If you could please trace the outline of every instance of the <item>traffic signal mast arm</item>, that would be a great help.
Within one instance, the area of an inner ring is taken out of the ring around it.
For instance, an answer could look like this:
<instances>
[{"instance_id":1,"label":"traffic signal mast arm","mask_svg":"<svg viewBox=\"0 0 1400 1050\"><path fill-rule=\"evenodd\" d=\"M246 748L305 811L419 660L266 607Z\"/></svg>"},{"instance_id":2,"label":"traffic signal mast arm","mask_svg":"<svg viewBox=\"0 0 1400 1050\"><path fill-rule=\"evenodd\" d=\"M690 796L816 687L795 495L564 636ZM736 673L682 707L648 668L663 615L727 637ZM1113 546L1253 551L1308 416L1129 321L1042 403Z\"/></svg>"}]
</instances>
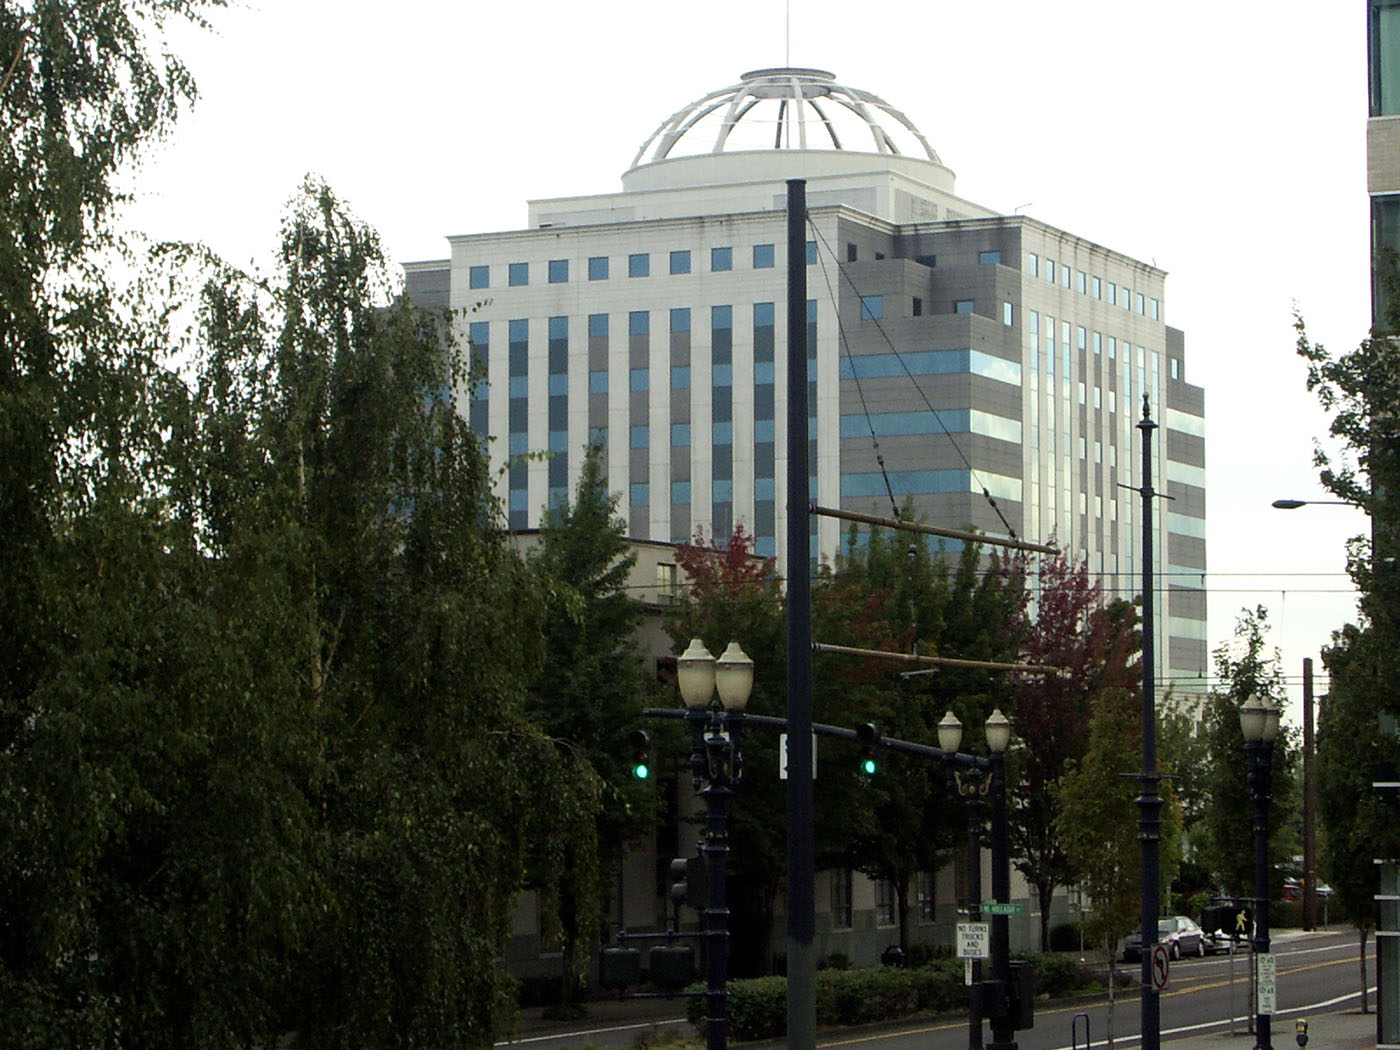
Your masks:
<instances>
[{"instance_id":1,"label":"traffic signal mast arm","mask_svg":"<svg viewBox=\"0 0 1400 1050\"><path fill-rule=\"evenodd\" d=\"M935 747L883 736L878 736L876 745L894 752L950 763L956 766L986 770L990 769L991 763L987 758L962 752L947 752ZM857 730L813 722L812 729L815 735L857 742L861 742ZM755 726L787 730L787 719L745 713L743 721L746 728ZM643 717L656 718L685 719L685 709L669 708L648 708L643 711Z\"/></svg>"}]
</instances>

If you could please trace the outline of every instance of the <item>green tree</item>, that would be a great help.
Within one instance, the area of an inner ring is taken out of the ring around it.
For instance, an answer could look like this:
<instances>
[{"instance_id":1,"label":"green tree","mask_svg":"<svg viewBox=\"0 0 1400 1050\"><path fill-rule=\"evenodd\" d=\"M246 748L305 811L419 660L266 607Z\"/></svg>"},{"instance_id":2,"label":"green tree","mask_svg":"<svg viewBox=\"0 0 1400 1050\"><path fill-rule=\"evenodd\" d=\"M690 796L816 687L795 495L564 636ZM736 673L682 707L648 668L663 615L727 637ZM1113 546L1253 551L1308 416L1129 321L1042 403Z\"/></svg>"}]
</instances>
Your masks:
<instances>
[{"instance_id":1,"label":"green tree","mask_svg":"<svg viewBox=\"0 0 1400 1050\"><path fill-rule=\"evenodd\" d=\"M633 639L643 616L641 603L628 592L629 575L637 559L627 543L625 522L617 515L617 496L608 493L597 445L587 448L572 501L563 501L546 511L540 545L530 560L545 600L542 613L544 653L530 690L529 713L543 730L576 750L598 775L602 794L598 818L599 860L575 857L576 876L560 905L564 939L562 1004L574 1002L597 910L596 898L601 888L576 877L591 867L612 868L621 863L625 841L653 829L657 818L653 786L633 779L625 747L628 729L639 725L644 701L655 682L648 683L641 654Z\"/></svg>"},{"instance_id":2,"label":"green tree","mask_svg":"<svg viewBox=\"0 0 1400 1050\"><path fill-rule=\"evenodd\" d=\"M1239 709L1248 697L1257 696L1282 707L1285 696L1278 654L1266 652L1267 611L1263 607L1242 611L1235 630L1235 642L1221 645L1214 654L1217 677L1221 684L1208 698L1203 719L1203 733L1210 756L1203 815L1200 822L1207 857L1223 888L1232 895L1253 895L1254 844L1251 830L1253 807L1249 797L1247 756L1239 721ZM1272 793L1268 811L1270 832L1268 850L1271 875L1270 893L1275 899L1281 895L1283 876L1298 850L1297 815L1301 812L1297 748L1286 726L1275 742L1272 759Z\"/></svg>"},{"instance_id":3,"label":"green tree","mask_svg":"<svg viewBox=\"0 0 1400 1050\"><path fill-rule=\"evenodd\" d=\"M1090 720L1098 694L1108 689L1135 693L1140 672L1137 661L1141 643L1134 606L1121 601L1102 608L1100 587L1090 579L1086 565L1057 555L1045 559L1040 570L1036 615L1021 646L1024 661L1060 669L1058 673L1026 677L1018 689L1014 717L1017 734L1026 744L1011 767L1015 787L1010 795L1011 840L1017 867L1038 891L1041 947L1047 948L1051 904L1056 888L1075 882L1075 872L1057 829L1060 802L1057 788L1066 771L1083 757L1090 740Z\"/></svg>"},{"instance_id":4,"label":"green tree","mask_svg":"<svg viewBox=\"0 0 1400 1050\"><path fill-rule=\"evenodd\" d=\"M1380 890L1376 858L1400 856L1400 838L1391 804L1371 788L1376 781L1394 782L1400 769L1400 746L1395 735L1376 733L1376 714L1388 700L1389 688L1377 672L1382 661L1373 632L1350 624L1333 634L1332 645L1322 652L1331 687L1322 710L1317 741L1317 773L1319 813L1326 831L1321 867L1341 906L1357 928L1359 943L1360 991L1363 1013L1368 1009L1366 943L1379 918L1375 896Z\"/></svg>"}]
</instances>

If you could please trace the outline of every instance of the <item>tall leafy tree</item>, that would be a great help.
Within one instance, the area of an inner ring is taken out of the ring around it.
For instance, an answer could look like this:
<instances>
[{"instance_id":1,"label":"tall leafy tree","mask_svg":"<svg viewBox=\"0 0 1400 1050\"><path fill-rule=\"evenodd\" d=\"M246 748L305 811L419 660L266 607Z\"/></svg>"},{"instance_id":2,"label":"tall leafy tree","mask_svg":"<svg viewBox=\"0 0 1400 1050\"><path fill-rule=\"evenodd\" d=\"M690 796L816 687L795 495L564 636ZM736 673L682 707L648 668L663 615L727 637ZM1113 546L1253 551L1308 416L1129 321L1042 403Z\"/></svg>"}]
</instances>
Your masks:
<instances>
[{"instance_id":1,"label":"tall leafy tree","mask_svg":"<svg viewBox=\"0 0 1400 1050\"><path fill-rule=\"evenodd\" d=\"M530 690L529 710L535 723L577 752L599 776L602 803L597 815L601 867L620 864L626 840L651 830L657 820L651 787L631 778L624 744L628 729L639 725L642 706L655 684L648 681L634 634L643 616L641 603L628 592L629 577L637 559L626 541L625 523L617 513L617 496L608 492L597 446L587 448L573 498L548 509L531 565L545 599L542 616L544 651ZM564 937L562 1002L572 1003L597 912L596 899L600 887L575 879L560 906ZM579 868L592 867L587 858L575 858Z\"/></svg>"},{"instance_id":2,"label":"tall leafy tree","mask_svg":"<svg viewBox=\"0 0 1400 1050\"><path fill-rule=\"evenodd\" d=\"M1138 658L1141 642L1134 606L1121 600L1103 608L1099 585L1090 579L1086 564L1053 554L1041 566L1035 616L1022 645L1026 661L1056 668L1059 672L1026 678L1018 690L1014 715L1017 733L1025 743L1012 767L1016 788L1011 794L1011 834L1016 866L1036 888L1039 901L1041 947L1047 946L1050 909L1055 889L1075 881L1075 873L1057 826L1060 804L1058 786L1066 771L1081 759L1089 746L1091 719L1098 695L1107 690L1138 695Z\"/></svg>"},{"instance_id":3,"label":"tall leafy tree","mask_svg":"<svg viewBox=\"0 0 1400 1050\"><path fill-rule=\"evenodd\" d=\"M1251 830L1253 808L1249 797L1247 756L1239 721L1239 709L1251 695L1282 706L1285 696L1278 654L1266 651L1267 611L1263 607L1243 611L1237 623L1234 642L1221 645L1215 652L1216 674L1220 684L1207 700L1202 727L1210 756L1202 827L1205 852L1225 891L1245 897L1253 894L1254 846ZM1274 744L1272 760L1272 792L1269 807L1269 858L1272 896L1281 895L1283 874L1298 850L1297 816L1299 808L1298 756L1292 733L1285 726Z\"/></svg>"}]
</instances>

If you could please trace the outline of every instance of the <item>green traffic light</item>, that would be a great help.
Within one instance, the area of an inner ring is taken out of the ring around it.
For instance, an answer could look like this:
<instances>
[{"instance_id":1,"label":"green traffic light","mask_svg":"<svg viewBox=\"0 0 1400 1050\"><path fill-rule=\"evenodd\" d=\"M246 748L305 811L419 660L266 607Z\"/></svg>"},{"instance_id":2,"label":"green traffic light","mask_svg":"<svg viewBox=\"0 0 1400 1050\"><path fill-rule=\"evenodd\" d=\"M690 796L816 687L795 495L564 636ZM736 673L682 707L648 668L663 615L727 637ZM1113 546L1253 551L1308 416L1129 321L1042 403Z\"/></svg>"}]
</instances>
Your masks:
<instances>
[{"instance_id":1,"label":"green traffic light","mask_svg":"<svg viewBox=\"0 0 1400 1050\"><path fill-rule=\"evenodd\" d=\"M862 771L867 775L874 775L877 771L877 761L872 757L867 757L862 760L861 767Z\"/></svg>"},{"instance_id":2,"label":"green traffic light","mask_svg":"<svg viewBox=\"0 0 1400 1050\"><path fill-rule=\"evenodd\" d=\"M636 779L645 780L649 777L649 768L644 762L639 762L633 766L633 774Z\"/></svg>"}]
</instances>

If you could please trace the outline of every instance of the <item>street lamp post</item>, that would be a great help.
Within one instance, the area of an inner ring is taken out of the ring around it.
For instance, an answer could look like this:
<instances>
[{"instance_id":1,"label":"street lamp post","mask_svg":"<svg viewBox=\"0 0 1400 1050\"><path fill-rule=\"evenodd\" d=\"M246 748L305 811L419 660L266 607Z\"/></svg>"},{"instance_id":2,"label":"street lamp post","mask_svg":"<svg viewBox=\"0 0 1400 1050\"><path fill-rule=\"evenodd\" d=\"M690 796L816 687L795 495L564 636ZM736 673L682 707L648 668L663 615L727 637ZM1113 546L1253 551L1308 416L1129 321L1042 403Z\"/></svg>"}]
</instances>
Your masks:
<instances>
[{"instance_id":1,"label":"street lamp post","mask_svg":"<svg viewBox=\"0 0 1400 1050\"><path fill-rule=\"evenodd\" d=\"M1254 924L1253 957L1257 981L1259 961L1270 952L1268 854L1268 811L1271 795L1271 765L1273 746L1279 727L1279 711L1272 705L1252 695L1241 708L1240 720L1245 742L1248 764L1248 779L1253 811L1255 920ZM1264 1012L1262 1003L1256 1003L1256 1050L1271 1050L1271 1011Z\"/></svg>"},{"instance_id":2,"label":"street lamp post","mask_svg":"<svg viewBox=\"0 0 1400 1050\"><path fill-rule=\"evenodd\" d=\"M702 792L706 805L706 833L701 851L705 858L706 886L703 939L706 956L706 1050L725 1050L727 1043L727 955L728 951L727 864L727 803L741 777L744 712L752 688L753 664L736 642L732 642L717 661L697 637L677 660L677 676L692 741L691 767L695 786L705 785Z\"/></svg>"},{"instance_id":3,"label":"street lamp post","mask_svg":"<svg viewBox=\"0 0 1400 1050\"><path fill-rule=\"evenodd\" d=\"M956 771L950 774L960 795L968 800L970 865L969 880L972 884L971 921L981 921L980 829L982 804L979 797L991 794L991 887L993 899L1004 906L1010 899L1010 867L1005 786L1005 756L1013 726L998 708L985 722L985 735L989 753L988 777L979 784L975 769L964 778ZM1012 977L1009 949L1009 917L1000 910L990 917L990 952L995 1008L989 1011L993 1038L986 1050L1016 1050L1015 1021L1009 1008ZM938 726L939 749L949 756L956 754L962 738L962 723L949 710ZM983 1004L975 992L970 1001L969 1050L982 1050L982 1023ZM980 963L974 963L974 987L981 991Z\"/></svg>"}]
</instances>

